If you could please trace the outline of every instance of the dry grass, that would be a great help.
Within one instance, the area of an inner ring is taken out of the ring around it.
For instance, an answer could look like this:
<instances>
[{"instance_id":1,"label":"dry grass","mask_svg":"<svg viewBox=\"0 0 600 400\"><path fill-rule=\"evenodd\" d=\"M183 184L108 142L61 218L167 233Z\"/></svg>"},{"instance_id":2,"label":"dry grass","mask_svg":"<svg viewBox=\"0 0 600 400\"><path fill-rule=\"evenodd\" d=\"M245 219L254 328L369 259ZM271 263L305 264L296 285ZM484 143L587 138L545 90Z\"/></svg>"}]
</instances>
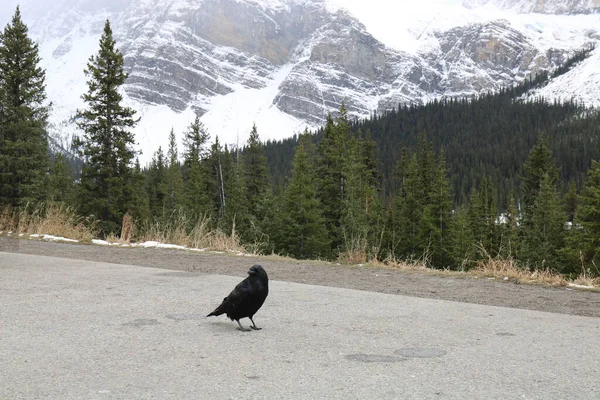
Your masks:
<instances>
[{"instance_id":1,"label":"dry grass","mask_svg":"<svg viewBox=\"0 0 600 400\"><path fill-rule=\"evenodd\" d=\"M382 261L375 259L369 260L369 265L379 268L387 268L405 271L432 272L439 272L439 270L433 270L430 268L428 268L427 260L425 257L405 260L398 260L392 256L387 259Z\"/></svg>"},{"instance_id":2,"label":"dry grass","mask_svg":"<svg viewBox=\"0 0 600 400\"><path fill-rule=\"evenodd\" d=\"M138 228L132 228L133 235L132 236L137 242L154 241L161 243L173 244L191 248L206 249L216 251L239 252L246 252L235 229L235 221L230 234L226 233L219 229L211 229L211 219L205 216L198 219L188 234L188 227L192 223L185 214L181 212L176 212L165 222L157 220L151 223L147 223Z\"/></svg>"},{"instance_id":3,"label":"dry grass","mask_svg":"<svg viewBox=\"0 0 600 400\"><path fill-rule=\"evenodd\" d=\"M477 262L475 268L469 272L478 276L498 278L499 279L506 279L523 283L540 283L555 286L567 286L569 282L563 275L549 270L536 270L532 271L519 267L514 259L510 258L487 258L489 259Z\"/></svg>"},{"instance_id":4,"label":"dry grass","mask_svg":"<svg viewBox=\"0 0 600 400\"><path fill-rule=\"evenodd\" d=\"M0 230L26 234L46 234L58 236L81 241L91 241L95 236L95 222L83 217L78 216L75 210L62 204L47 203L38 205L34 208L27 207L21 211L15 211L5 208L0 215Z\"/></svg>"},{"instance_id":5,"label":"dry grass","mask_svg":"<svg viewBox=\"0 0 600 400\"><path fill-rule=\"evenodd\" d=\"M600 278L596 278L594 277L590 268L585 268L583 259L583 255L581 255L581 273L573 281L574 284L588 287L592 288L600 288ZM594 262L593 265L597 271L598 269ZM597 274L600 275L600 273Z\"/></svg>"},{"instance_id":6,"label":"dry grass","mask_svg":"<svg viewBox=\"0 0 600 400\"><path fill-rule=\"evenodd\" d=\"M349 249L339 254L337 260L338 262L346 264L363 264L368 262L368 256L366 251L359 249Z\"/></svg>"},{"instance_id":7,"label":"dry grass","mask_svg":"<svg viewBox=\"0 0 600 400\"><path fill-rule=\"evenodd\" d=\"M247 252L241 242L236 230L235 221L233 223L231 234L228 234L219 229L215 230L210 230L210 218L204 217L199 219L190 236L190 241L189 246L193 248L205 248L210 250L240 252Z\"/></svg>"},{"instance_id":8,"label":"dry grass","mask_svg":"<svg viewBox=\"0 0 600 400\"><path fill-rule=\"evenodd\" d=\"M338 262L346 264L359 264L372 263L372 261L378 259L379 251L379 247L369 248L369 244L365 233L364 235L360 235L357 237L345 238L345 244L346 250L340 253L337 258Z\"/></svg>"}]
</instances>

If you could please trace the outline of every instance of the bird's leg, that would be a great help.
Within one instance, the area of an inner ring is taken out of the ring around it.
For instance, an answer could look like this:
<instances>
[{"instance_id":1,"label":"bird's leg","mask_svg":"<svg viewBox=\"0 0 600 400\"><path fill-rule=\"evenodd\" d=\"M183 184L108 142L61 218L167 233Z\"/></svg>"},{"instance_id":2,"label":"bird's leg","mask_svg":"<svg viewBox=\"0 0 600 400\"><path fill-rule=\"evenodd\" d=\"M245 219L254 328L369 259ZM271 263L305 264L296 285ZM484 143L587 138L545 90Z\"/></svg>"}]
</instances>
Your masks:
<instances>
[{"instance_id":1,"label":"bird's leg","mask_svg":"<svg viewBox=\"0 0 600 400\"><path fill-rule=\"evenodd\" d=\"M237 322L239 326L238 330L245 332L249 332L250 330L251 329L247 329L243 327L239 321L238 319Z\"/></svg>"},{"instance_id":2,"label":"bird's leg","mask_svg":"<svg viewBox=\"0 0 600 400\"><path fill-rule=\"evenodd\" d=\"M249 318L251 321L253 325L252 324L251 329L257 330L261 330L262 328L257 327L252 318L253 317L249 317Z\"/></svg>"}]
</instances>

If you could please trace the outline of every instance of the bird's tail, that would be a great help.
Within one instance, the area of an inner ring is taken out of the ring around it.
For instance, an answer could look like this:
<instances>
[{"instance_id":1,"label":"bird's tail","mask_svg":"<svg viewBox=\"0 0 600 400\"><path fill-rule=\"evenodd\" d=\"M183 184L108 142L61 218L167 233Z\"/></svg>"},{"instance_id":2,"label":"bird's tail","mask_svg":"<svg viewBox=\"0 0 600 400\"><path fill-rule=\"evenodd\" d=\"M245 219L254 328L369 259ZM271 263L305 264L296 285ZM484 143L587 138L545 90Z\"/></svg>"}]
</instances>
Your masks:
<instances>
[{"instance_id":1,"label":"bird's tail","mask_svg":"<svg viewBox=\"0 0 600 400\"><path fill-rule=\"evenodd\" d=\"M207 317L214 316L218 316L223 314L226 312L225 301L227 299L224 299L223 303L217 307L214 311L207 315Z\"/></svg>"}]
</instances>

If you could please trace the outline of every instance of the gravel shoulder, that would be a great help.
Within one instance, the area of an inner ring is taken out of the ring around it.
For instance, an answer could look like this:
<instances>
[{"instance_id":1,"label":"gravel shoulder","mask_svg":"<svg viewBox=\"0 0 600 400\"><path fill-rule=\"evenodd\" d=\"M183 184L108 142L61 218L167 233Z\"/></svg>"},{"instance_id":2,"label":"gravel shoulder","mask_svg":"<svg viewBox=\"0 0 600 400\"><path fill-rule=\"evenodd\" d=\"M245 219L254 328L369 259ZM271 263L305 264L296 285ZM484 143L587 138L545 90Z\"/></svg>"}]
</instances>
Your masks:
<instances>
[{"instance_id":1,"label":"gravel shoulder","mask_svg":"<svg viewBox=\"0 0 600 400\"><path fill-rule=\"evenodd\" d=\"M270 279L284 281L408 296L558 313L600 318L600 293L562 288L554 288L497 281L489 279L451 276L438 276L415 271L405 271L376 268L369 266L348 266L325 262L299 261L269 257L240 256L207 252L203 253L178 250L130 248L60 243L4 237L0 237L0 252L17 253L159 268L189 274L217 274L243 277L250 266L257 263L262 265L268 272Z\"/></svg>"}]
</instances>

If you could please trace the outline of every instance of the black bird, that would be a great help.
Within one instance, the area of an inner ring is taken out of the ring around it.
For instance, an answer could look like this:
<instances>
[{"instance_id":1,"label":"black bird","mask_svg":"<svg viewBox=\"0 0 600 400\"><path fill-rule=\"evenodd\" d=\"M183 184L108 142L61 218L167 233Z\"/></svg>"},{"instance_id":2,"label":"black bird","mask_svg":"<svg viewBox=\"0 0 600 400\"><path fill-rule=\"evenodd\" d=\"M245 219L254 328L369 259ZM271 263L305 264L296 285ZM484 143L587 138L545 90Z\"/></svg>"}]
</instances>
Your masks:
<instances>
[{"instance_id":1,"label":"black bird","mask_svg":"<svg viewBox=\"0 0 600 400\"><path fill-rule=\"evenodd\" d=\"M249 269L247 277L235 287L232 291L214 311L207 315L207 317L225 314L232 320L237 321L240 331L251 331L243 327L239 321L242 318L248 317L252 323L251 329L260 330L253 321L253 317L263 304L268 294L268 277L266 272L261 265L254 265Z\"/></svg>"}]
</instances>

